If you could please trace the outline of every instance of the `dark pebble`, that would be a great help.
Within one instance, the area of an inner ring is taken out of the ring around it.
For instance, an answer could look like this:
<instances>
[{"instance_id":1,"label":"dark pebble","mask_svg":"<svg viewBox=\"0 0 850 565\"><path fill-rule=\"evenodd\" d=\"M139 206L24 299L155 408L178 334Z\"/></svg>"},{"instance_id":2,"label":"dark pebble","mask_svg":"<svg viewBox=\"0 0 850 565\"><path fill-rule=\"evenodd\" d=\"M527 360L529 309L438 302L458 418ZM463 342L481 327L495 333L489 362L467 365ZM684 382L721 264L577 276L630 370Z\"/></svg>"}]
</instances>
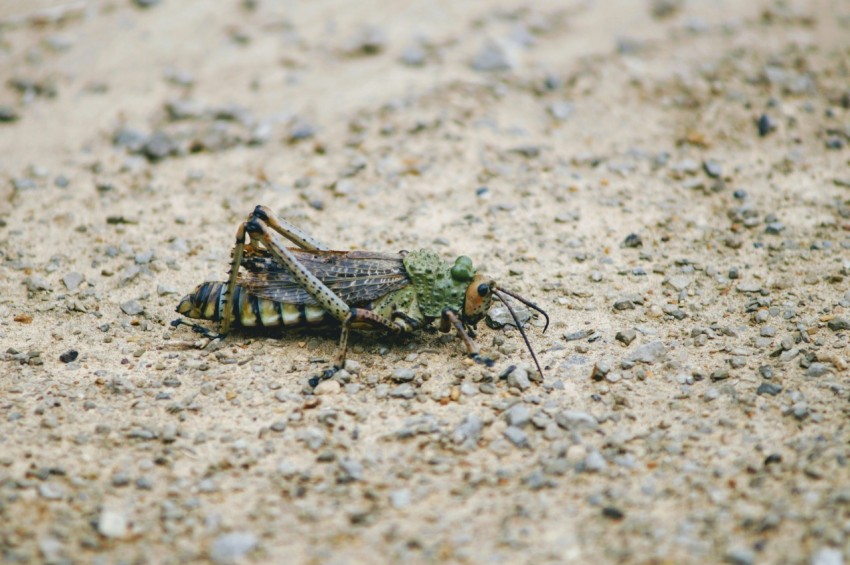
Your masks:
<instances>
[{"instance_id":1,"label":"dark pebble","mask_svg":"<svg viewBox=\"0 0 850 565\"><path fill-rule=\"evenodd\" d=\"M777 126L775 121L767 114L762 114L757 121L757 126L758 132L761 137L764 137L776 129Z\"/></svg>"},{"instance_id":2,"label":"dark pebble","mask_svg":"<svg viewBox=\"0 0 850 565\"><path fill-rule=\"evenodd\" d=\"M629 329L618 332L615 337L616 340L626 345L628 345L632 343L636 337L636 330Z\"/></svg>"},{"instance_id":3,"label":"dark pebble","mask_svg":"<svg viewBox=\"0 0 850 565\"><path fill-rule=\"evenodd\" d=\"M19 114L11 106L2 105L0 108L0 122L4 122L7 123L17 121L19 118Z\"/></svg>"},{"instance_id":4,"label":"dark pebble","mask_svg":"<svg viewBox=\"0 0 850 565\"><path fill-rule=\"evenodd\" d=\"M642 247L643 245L642 239L640 235L633 233L627 236L623 242L623 246L627 248L633 248Z\"/></svg>"},{"instance_id":5,"label":"dark pebble","mask_svg":"<svg viewBox=\"0 0 850 565\"><path fill-rule=\"evenodd\" d=\"M623 511L618 508L611 506L607 506L602 509L602 515L606 518L613 520L622 520L625 515Z\"/></svg>"},{"instance_id":6,"label":"dark pebble","mask_svg":"<svg viewBox=\"0 0 850 565\"><path fill-rule=\"evenodd\" d=\"M635 309L635 306L633 302L627 299L619 299L614 304L614 310L628 310Z\"/></svg>"},{"instance_id":7,"label":"dark pebble","mask_svg":"<svg viewBox=\"0 0 850 565\"><path fill-rule=\"evenodd\" d=\"M746 191L741 189L740 189L733 191L733 197L739 200L741 200L746 199L748 195Z\"/></svg>"},{"instance_id":8,"label":"dark pebble","mask_svg":"<svg viewBox=\"0 0 850 565\"><path fill-rule=\"evenodd\" d=\"M765 466L772 464L777 464L782 462L782 456L777 453L771 453L765 458L764 463Z\"/></svg>"},{"instance_id":9,"label":"dark pebble","mask_svg":"<svg viewBox=\"0 0 850 565\"><path fill-rule=\"evenodd\" d=\"M762 365L764 366L759 367L759 372L762 377L766 379L770 379L773 375L773 371L771 367L767 365Z\"/></svg>"},{"instance_id":10,"label":"dark pebble","mask_svg":"<svg viewBox=\"0 0 850 565\"><path fill-rule=\"evenodd\" d=\"M839 150L843 149L844 145L844 141L840 137L836 136L831 136L826 139L825 144L825 148L832 150Z\"/></svg>"},{"instance_id":11,"label":"dark pebble","mask_svg":"<svg viewBox=\"0 0 850 565\"><path fill-rule=\"evenodd\" d=\"M75 350L70 350L64 353L59 356L60 361L64 363L68 363L72 362L77 359L79 353Z\"/></svg>"},{"instance_id":12,"label":"dark pebble","mask_svg":"<svg viewBox=\"0 0 850 565\"><path fill-rule=\"evenodd\" d=\"M841 317L837 317L828 321L827 326L833 331L837 331L850 329L850 322L847 318Z\"/></svg>"},{"instance_id":13,"label":"dark pebble","mask_svg":"<svg viewBox=\"0 0 850 565\"><path fill-rule=\"evenodd\" d=\"M760 384L756 391L758 395L768 394L772 396L776 396L782 391L782 387L774 383L770 382L764 382Z\"/></svg>"}]
</instances>

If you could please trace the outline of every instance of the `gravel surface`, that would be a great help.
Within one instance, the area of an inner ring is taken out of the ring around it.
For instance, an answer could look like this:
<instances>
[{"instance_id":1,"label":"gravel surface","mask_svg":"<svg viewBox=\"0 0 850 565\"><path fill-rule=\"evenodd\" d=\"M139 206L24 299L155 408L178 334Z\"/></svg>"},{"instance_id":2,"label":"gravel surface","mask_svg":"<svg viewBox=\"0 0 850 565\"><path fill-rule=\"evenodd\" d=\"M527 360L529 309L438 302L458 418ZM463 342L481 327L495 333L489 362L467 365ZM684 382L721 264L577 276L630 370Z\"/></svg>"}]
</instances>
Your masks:
<instances>
[{"instance_id":1,"label":"gravel surface","mask_svg":"<svg viewBox=\"0 0 850 565\"><path fill-rule=\"evenodd\" d=\"M850 555L850 5L844 2L463 2L304 3L139 1L36 2L13 0L0 5L0 523L0 562L443 563L847 563ZM313 389L306 382L333 358L337 335L236 333L216 342L170 323L179 298L204 280L225 280L235 227L260 202L335 248L392 251L432 247L448 260L464 254L501 283L545 307L552 321L547 333L535 312L517 308L546 374L542 380L509 314L497 307L476 338L493 367L471 363L456 339L430 330L399 341L364 332L353 335L346 369Z\"/></svg>"}]
</instances>

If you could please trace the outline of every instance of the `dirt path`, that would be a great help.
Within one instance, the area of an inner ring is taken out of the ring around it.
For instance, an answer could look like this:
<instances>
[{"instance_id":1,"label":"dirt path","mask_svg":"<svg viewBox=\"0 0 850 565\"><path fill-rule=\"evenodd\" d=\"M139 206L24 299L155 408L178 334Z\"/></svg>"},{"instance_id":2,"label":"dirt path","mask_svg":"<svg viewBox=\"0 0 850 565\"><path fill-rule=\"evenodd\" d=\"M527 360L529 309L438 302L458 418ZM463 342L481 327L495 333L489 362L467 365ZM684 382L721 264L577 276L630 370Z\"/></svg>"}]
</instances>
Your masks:
<instances>
[{"instance_id":1,"label":"dirt path","mask_svg":"<svg viewBox=\"0 0 850 565\"><path fill-rule=\"evenodd\" d=\"M841 1L737 2L359 2L50 2L12 1L0 5L0 553L4 562L426 562L585 563L622 562L842 563L850 557L850 289L850 4ZM312 395L305 383L335 353L335 336L238 334L210 347L186 328L170 328L178 299L204 280L224 280L236 225L260 202L337 248L390 251L431 247L449 260L463 253L505 285L542 304L553 320L548 332L533 318L527 332L547 372L539 383L518 331L481 326L477 341L496 362L492 368L469 363L456 339L427 331L400 343L365 334L353 337L350 372Z\"/></svg>"}]
</instances>

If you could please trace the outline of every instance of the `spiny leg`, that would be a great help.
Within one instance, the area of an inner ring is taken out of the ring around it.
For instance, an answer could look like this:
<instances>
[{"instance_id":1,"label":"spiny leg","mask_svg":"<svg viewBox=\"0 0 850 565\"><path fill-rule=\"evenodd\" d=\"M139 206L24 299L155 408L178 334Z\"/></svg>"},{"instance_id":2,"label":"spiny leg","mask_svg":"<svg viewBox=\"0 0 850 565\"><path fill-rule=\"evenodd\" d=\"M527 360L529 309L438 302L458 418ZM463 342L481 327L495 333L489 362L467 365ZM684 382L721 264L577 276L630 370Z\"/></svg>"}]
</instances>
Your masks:
<instances>
[{"instance_id":1,"label":"spiny leg","mask_svg":"<svg viewBox=\"0 0 850 565\"><path fill-rule=\"evenodd\" d=\"M223 337L229 332L234 307L233 300L239 270L243 257L247 224L255 220L259 220L294 243L299 247L308 251L316 251L327 250L328 247L296 226L284 220L278 218L267 206L257 205L247 221L240 224L236 236L236 242L233 249L231 265L228 282L223 302L222 315L220 325L220 333ZM250 237L254 242L254 236Z\"/></svg>"},{"instance_id":2,"label":"spiny leg","mask_svg":"<svg viewBox=\"0 0 850 565\"><path fill-rule=\"evenodd\" d=\"M442 313L440 328L444 332L449 330L451 326L454 327L459 337L466 347L468 354L475 362L484 364L489 367L493 365L493 360L480 356L479 349L476 343L472 340L464 329L463 324L454 311L446 309Z\"/></svg>"},{"instance_id":3,"label":"spiny leg","mask_svg":"<svg viewBox=\"0 0 850 565\"><path fill-rule=\"evenodd\" d=\"M279 263L287 268L298 282L316 302L322 308L342 324L342 331L339 346L332 368L324 372L321 376L310 379L310 383L313 387L321 380L329 378L344 365L351 324L357 322L365 322L395 332L400 331L400 326L369 310L352 308L330 289L301 263L290 250L285 247L279 237L263 220L256 218L246 223L246 229L251 237L260 241L268 251Z\"/></svg>"},{"instance_id":4,"label":"spiny leg","mask_svg":"<svg viewBox=\"0 0 850 565\"><path fill-rule=\"evenodd\" d=\"M246 230L246 224L244 221L237 230L236 239L232 254L231 268L223 302L220 324L220 333L223 337L227 334L230 328L233 311L233 299L239 270L242 260L243 255Z\"/></svg>"},{"instance_id":5,"label":"spiny leg","mask_svg":"<svg viewBox=\"0 0 850 565\"><path fill-rule=\"evenodd\" d=\"M389 321L383 317L370 310L356 308L352 308L342 326L341 334L339 343L332 367L326 370L320 374L309 379L310 386L315 387L322 381L330 378L338 371L344 367L347 350L347 344L352 324L357 323L368 323L377 327L382 327L399 334L403 331L400 326Z\"/></svg>"},{"instance_id":6,"label":"spiny leg","mask_svg":"<svg viewBox=\"0 0 850 565\"><path fill-rule=\"evenodd\" d=\"M325 251L330 250L328 246L311 236L301 229L285 220L278 218L267 206L257 205L250 217L249 221L255 219L260 220L272 229L287 239L296 244L296 246L307 251Z\"/></svg>"}]
</instances>

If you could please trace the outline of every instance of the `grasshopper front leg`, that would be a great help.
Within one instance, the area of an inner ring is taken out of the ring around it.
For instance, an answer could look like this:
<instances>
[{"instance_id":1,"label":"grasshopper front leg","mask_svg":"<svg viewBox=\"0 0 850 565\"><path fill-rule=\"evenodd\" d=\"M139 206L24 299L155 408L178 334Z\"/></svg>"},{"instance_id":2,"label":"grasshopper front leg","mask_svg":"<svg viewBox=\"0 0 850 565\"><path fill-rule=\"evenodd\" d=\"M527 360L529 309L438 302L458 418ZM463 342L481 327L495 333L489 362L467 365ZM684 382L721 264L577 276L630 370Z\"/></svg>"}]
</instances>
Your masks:
<instances>
[{"instance_id":1,"label":"grasshopper front leg","mask_svg":"<svg viewBox=\"0 0 850 565\"><path fill-rule=\"evenodd\" d=\"M324 310L341 323L342 329L338 348L332 368L327 370L319 377L311 378L310 383L313 387L321 380L329 378L344 365L347 349L347 343L352 323L367 323L397 333L401 330L400 326L370 310L359 308L352 308L303 265L285 245L276 232L261 218L255 217L244 224L245 230L251 238L260 242L277 261L288 269L293 276L307 292Z\"/></svg>"},{"instance_id":2,"label":"grasshopper front leg","mask_svg":"<svg viewBox=\"0 0 850 565\"><path fill-rule=\"evenodd\" d=\"M456 330L459 338L464 344L467 350L468 355L477 363L481 363L489 367L494 363L492 359L481 357L478 345L472 339L464 328L462 321L454 311L447 309L442 312L440 327L441 332L448 332L452 327Z\"/></svg>"}]
</instances>

